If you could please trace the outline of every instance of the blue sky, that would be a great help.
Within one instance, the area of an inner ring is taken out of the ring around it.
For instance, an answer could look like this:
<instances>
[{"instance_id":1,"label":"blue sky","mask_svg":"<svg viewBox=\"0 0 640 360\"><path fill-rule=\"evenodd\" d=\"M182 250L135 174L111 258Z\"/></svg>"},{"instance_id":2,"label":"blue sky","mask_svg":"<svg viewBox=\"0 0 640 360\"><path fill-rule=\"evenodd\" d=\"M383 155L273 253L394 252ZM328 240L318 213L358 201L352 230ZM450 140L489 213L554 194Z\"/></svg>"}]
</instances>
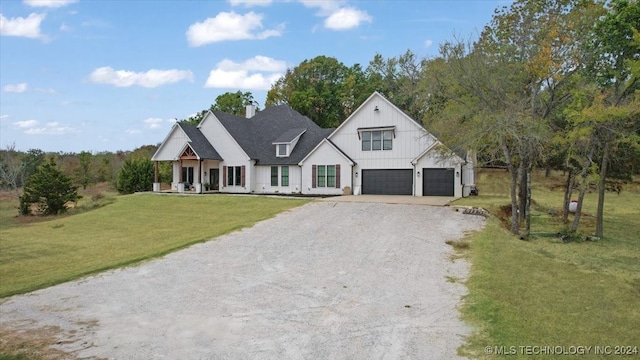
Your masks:
<instances>
[{"instance_id":1,"label":"blue sky","mask_svg":"<svg viewBox=\"0 0 640 360\"><path fill-rule=\"evenodd\" d=\"M161 142L174 122L209 107L218 95L239 90L252 92L259 105L263 109L267 90L286 70L318 55L333 56L348 66L359 63L364 69L377 52L386 58L400 55L409 49L419 56L435 57L438 53L438 45L457 36L464 38L475 37L490 20L495 8L507 5L512 1L486 0L341 1L287 0L110 1L104 0L2 0L0 4L0 147L4 149L13 142L20 151L36 148L46 151L63 152L132 150L140 146Z\"/></svg>"}]
</instances>

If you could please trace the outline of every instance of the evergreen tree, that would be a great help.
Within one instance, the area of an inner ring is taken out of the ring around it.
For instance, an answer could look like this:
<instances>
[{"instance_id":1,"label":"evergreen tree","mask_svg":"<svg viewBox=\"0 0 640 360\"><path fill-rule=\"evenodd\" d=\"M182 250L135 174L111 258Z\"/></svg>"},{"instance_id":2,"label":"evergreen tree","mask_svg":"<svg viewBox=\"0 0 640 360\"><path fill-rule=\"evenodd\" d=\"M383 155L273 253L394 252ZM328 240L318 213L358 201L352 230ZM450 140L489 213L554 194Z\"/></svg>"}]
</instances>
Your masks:
<instances>
[{"instance_id":1,"label":"evergreen tree","mask_svg":"<svg viewBox=\"0 0 640 360\"><path fill-rule=\"evenodd\" d=\"M118 176L117 189L121 194L130 194L136 192L152 190L154 173L154 169L153 162L147 158L141 158L133 157L126 160Z\"/></svg>"},{"instance_id":2,"label":"evergreen tree","mask_svg":"<svg viewBox=\"0 0 640 360\"><path fill-rule=\"evenodd\" d=\"M62 173L56 166L55 162L52 157L50 160L39 167L37 171L28 178L25 186L23 195L20 198L20 211L23 215L27 215L31 213L31 204L38 203L38 212L45 215L53 215L66 212L68 202L77 201L80 197L77 192L77 187L73 186L71 179Z\"/></svg>"}]
</instances>

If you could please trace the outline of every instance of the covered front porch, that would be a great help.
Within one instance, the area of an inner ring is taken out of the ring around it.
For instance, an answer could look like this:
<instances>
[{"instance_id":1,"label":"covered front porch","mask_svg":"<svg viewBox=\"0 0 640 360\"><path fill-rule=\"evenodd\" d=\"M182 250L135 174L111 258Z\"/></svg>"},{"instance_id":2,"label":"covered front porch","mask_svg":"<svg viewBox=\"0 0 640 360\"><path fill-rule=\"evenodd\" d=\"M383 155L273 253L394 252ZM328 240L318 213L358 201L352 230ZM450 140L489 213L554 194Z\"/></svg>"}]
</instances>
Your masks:
<instances>
[{"instance_id":1,"label":"covered front porch","mask_svg":"<svg viewBox=\"0 0 640 360\"><path fill-rule=\"evenodd\" d=\"M188 144L177 160L172 161L172 179L169 189L162 189L159 180L159 161L155 161L155 170L153 190L155 192L194 193L198 194L219 192L220 188L220 178L221 174L220 167L220 160L203 157L199 156Z\"/></svg>"}]
</instances>

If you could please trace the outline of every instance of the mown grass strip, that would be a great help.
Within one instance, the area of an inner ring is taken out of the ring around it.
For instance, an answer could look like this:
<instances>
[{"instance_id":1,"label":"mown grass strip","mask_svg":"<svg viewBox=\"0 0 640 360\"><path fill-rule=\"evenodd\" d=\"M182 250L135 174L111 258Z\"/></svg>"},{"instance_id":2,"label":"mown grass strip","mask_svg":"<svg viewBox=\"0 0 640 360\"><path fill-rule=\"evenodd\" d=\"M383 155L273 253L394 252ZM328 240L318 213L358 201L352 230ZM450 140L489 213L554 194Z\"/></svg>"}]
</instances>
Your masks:
<instances>
[{"instance_id":1,"label":"mown grass strip","mask_svg":"<svg viewBox=\"0 0 640 360\"><path fill-rule=\"evenodd\" d=\"M552 186L553 179L540 179L532 195L535 201L533 235L532 241L522 241L515 237L495 218L491 218L484 230L471 235L468 256L472 264L471 276L466 283L469 290L463 309L463 317L478 329L459 352L474 358L532 358L557 359L580 358L611 358L606 354L595 354L595 347L628 345L640 348L640 241L640 193L634 186L620 196L608 194L605 221L605 238L597 242L562 243L554 234L564 226L552 210L559 210L562 202L562 192ZM483 175L484 181L492 181L480 187L481 196L462 200L456 204L480 206L494 210L500 205L509 203L507 195L499 193L500 183L505 180L496 172L491 176ZM570 351L572 346L592 347L589 354L526 354L527 346L553 346L557 350ZM585 217L581 231L586 234L593 232L596 195L590 193L585 202ZM482 188L489 190L490 195L482 195ZM494 354L496 350L505 351L503 355ZM490 355L486 351L487 346L491 348Z\"/></svg>"},{"instance_id":2,"label":"mown grass strip","mask_svg":"<svg viewBox=\"0 0 640 360\"><path fill-rule=\"evenodd\" d=\"M270 218L283 211L305 204L310 200L303 199L216 195L212 196L164 196L149 193L117 197L112 204L80 214L25 225L0 228L0 298L28 292L108 269L124 266L162 255L254 224L259 221Z\"/></svg>"}]
</instances>

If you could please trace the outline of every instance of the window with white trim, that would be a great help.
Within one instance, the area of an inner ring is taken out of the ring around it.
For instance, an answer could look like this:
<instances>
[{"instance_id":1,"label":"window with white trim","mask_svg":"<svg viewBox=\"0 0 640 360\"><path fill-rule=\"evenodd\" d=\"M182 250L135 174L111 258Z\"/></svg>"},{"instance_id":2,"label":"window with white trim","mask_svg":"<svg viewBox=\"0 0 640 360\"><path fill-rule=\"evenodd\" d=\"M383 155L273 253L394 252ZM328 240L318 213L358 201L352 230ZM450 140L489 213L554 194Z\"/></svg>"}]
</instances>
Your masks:
<instances>
[{"instance_id":1,"label":"window with white trim","mask_svg":"<svg viewBox=\"0 0 640 360\"><path fill-rule=\"evenodd\" d=\"M287 157L289 156L288 151L288 144L276 144L276 156L279 157Z\"/></svg>"},{"instance_id":2,"label":"window with white trim","mask_svg":"<svg viewBox=\"0 0 640 360\"><path fill-rule=\"evenodd\" d=\"M227 186L242 186L241 182L242 178L242 167L240 166L231 166L227 167Z\"/></svg>"}]
</instances>

